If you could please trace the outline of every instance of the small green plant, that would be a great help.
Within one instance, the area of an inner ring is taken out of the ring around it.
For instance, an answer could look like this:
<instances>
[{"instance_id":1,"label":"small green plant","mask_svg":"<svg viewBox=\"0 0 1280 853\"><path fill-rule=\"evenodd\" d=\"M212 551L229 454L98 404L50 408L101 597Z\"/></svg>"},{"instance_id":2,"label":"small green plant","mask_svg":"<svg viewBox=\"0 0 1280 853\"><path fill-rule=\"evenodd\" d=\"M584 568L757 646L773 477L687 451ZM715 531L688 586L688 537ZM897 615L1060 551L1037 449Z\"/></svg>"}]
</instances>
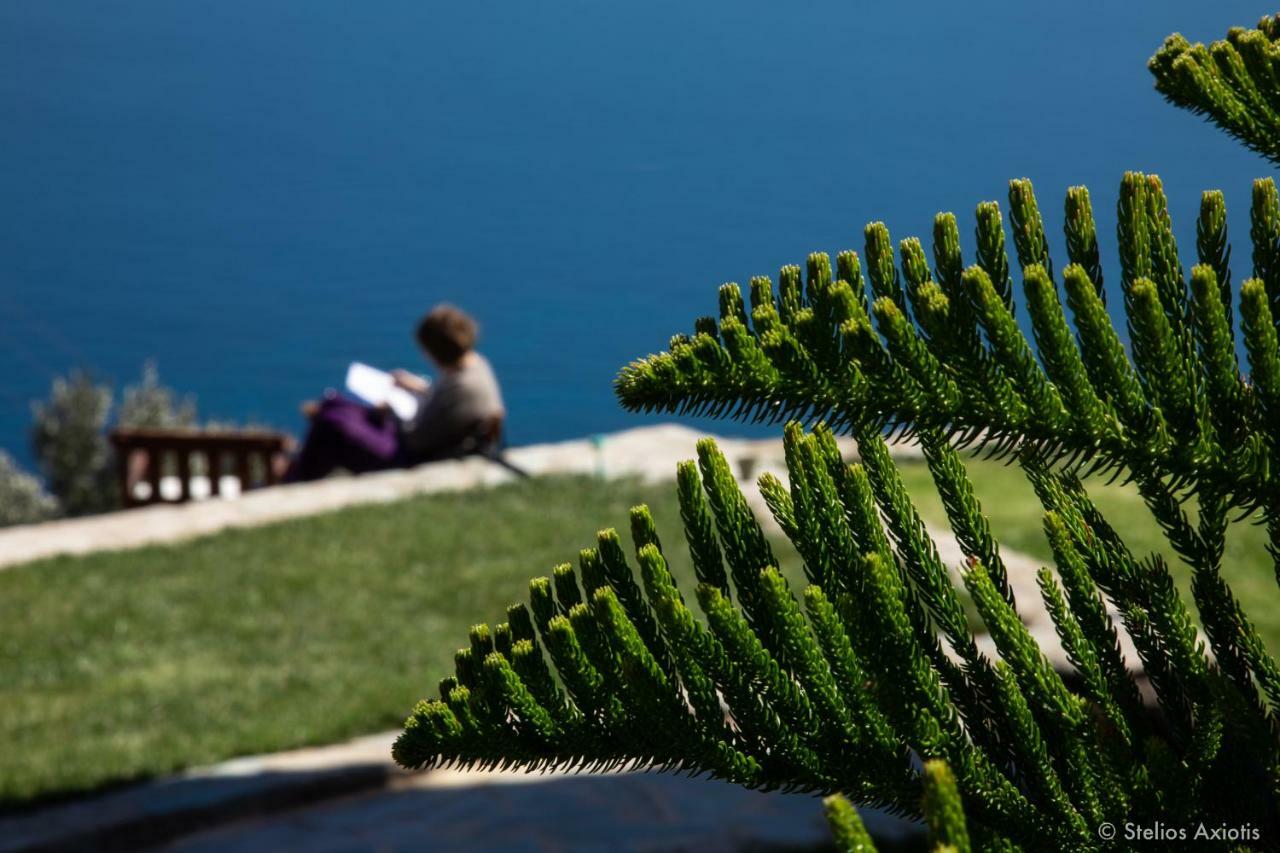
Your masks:
<instances>
[{"instance_id":1,"label":"small green plant","mask_svg":"<svg viewBox=\"0 0 1280 853\"><path fill-rule=\"evenodd\" d=\"M96 382L86 373L77 371L68 376L54 379L48 400L33 405L32 450L49 489L56 497L64 513L73 516L102 512L115 507L114 491L111 485L110 450L104 432L112 407L112 388Z\"/></svg>"},{"instance_id":2,"label":"small green plant","mask_svg":"<svg viewBox=\"0 0 1280 853\"><path fill-rule=\"evenodd\" d=\"M43 521L58 516L58 502L46 492L37 478L23 470L8 453L0 450L0 526L5 526Z\"/></svg>"},{"instance_id":3,"label":"small green plant","mask_svg":"<svg viewBox=\"0 0 1280 853\"><path fill-rule=\"evenodd\" d=\"M1066 265L1056 270L1030 181L1009 183L1009 232L997 203L977 205L974 262L965 266L956 216L945 212L934 219L931 253L914 237L894 245L883 223L867 225L863 253L818 254L769 278L720 287L718 316L701 318L663 352L626 366L616 384L627 409L784 422L789 484L766 474L757 483L771 513L803 559L809 586L791 590L725 459L709 440L677 472L683 523L699 584L681 591L670 576L660 535L644 506L631 513L632 552L608 529L577 560L531 582L529 603L513 605L498 626L476 625L435 698L416 706L393 753L406 768L453 763L571 769L645 767L708 774L756 788L821 792L843 850L871 849L849 800L926 820L935 849L1114 849L1135 844L1125 828L1178 827L1192 847L1199 827L1222 845L1275 845L1280 777L1280 670L1220 573L1230 519L1243 516L1266 526L1280 573L1280 343L1280 195L1271 179L1255 181L1251 214L1252 274L1235 288L1223 196L1205 192L1197 221L1196 266L1184 272L1161 182L1132 172L1121 183L1117 207L1120 268L1105 288L1090 195L1079 186L1065 196ZM1035 488L1056 566L1038 573L1039 590L1074 671L1057 673L1023 624L1000 550L965 471L966 447L1017 463ZM956 590L890 456L885 436L913 436L920 444L967 564L962 579L998 654L981 653ZM1159 555L1134 554L1089 499L1090 475L1128 478L1193 576L1191 604L1181 597ZM855 436L860 459L849 465L833 440L836 431ZM1106 303L1127 320L1127 349ZM1132 642L1139 660L1125 660L1120 631Z\"/></svg>"}]
</instances>

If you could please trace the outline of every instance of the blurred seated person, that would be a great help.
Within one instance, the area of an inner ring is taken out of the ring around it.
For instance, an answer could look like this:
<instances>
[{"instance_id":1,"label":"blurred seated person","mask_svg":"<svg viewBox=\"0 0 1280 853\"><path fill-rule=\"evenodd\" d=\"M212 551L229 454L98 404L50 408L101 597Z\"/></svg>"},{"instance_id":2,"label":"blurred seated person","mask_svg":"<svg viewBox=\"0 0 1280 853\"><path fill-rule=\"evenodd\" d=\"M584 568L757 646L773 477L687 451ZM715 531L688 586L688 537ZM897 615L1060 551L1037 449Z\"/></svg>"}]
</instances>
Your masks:
<instances>
[{"instance_id":1,"label":"blurred seated person","mask_svg":"<svg viewBox=\"0 0 1280 853\"><path fill-rule=\"evenodd\" d=\"M505 412L499 384L489 363L475 348L478 332L474 319L458 308L443 303L430 311L418 324L415 337L426 358L436 367L437 379L432 383L406 370L392 371L396 384L419 397L419 408L411 420L403 421L386 407L372 407L330 391L323 400L304 404L303 411L312 421L306 439L284 476L286 482L316 481L339 468L356 473L414 466L423 462L488 451L496 441Z\"/></svg>"}]
</instances>

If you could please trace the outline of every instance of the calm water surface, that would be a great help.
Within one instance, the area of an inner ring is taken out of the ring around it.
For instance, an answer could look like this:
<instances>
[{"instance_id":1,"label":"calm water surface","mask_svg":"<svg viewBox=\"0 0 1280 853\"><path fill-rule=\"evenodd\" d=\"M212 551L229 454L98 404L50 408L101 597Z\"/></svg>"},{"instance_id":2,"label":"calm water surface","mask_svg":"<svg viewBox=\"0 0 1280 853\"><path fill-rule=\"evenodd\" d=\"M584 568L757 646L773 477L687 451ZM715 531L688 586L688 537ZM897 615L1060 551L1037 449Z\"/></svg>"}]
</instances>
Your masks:
<instances>
[{"instance_id":1,"label":"calm water surface","mask_svg":"<svg viewBox=\"0 0 1280 853\"><path fill-rule=\"evenodd\" d=\"M297 401L339 381L348 360L414 366L411 326L426 306L452 299L481 318L484 345L506 385L513 442L566 438L641 423L615 405L610 388L616 369L714 310L716 285L800 262L810 250L861 249L863 224L883 218L896 238L927 233L935 210L955 209L968 236L977 201L1004 197L1007 178L1031 177L1056 238L1065 187L1090 184L1104 237L1113 233L1114 189L1125 168L1163 175L1186 255L1201 189L1225 189L1236 235L1246 237L1249 182L1273 167L1155 94L1144 63L1169 31L1208 40L1271 9L1251 2L965 3L560 2L554 4L223 0L217 4L8 0L0 9L0 444L25 458L30 401L45 393L52 376L83 365L121 383L155 357L167 382L197 395L204 415L298 427ZM1249 249L1237 245L1238 281Z\"/></svg>"}]
</instances>

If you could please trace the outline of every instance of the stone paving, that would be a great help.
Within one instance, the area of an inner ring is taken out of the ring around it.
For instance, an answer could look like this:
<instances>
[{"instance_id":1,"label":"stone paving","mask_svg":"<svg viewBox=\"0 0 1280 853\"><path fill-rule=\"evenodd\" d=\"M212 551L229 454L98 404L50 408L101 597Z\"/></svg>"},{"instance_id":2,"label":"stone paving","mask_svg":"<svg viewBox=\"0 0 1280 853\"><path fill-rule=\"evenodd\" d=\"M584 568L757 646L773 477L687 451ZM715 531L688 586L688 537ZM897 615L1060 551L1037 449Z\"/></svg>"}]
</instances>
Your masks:
<instances>
[{"instance_id":1,"label":"stone paving","mask_svg":"<svg viewBox=\"0 0 1280 853\"><path fill-rule=\"evenodd\" d=\"M398 501L418 494L464 490L509 482L515 474L483 458L428 463L413 469L382 472L355 477L334 477L315 483L288 485L254 491L232 499L214 499L180 505L158 505L86 518L69 519L0 529L0 568L58 555L124 549L183 540L232 528L255 526L334 510L353 505ZM674 479L677 461L694 457L696 443L705 433L674 424L659 424L586 439L511 448L505 456L531 475L576 474L614 478L634 476L650 482ZM753 470L782 465L781 440L719 439L721 448L740 473L749 477ZM852 454L852 441L845 448Z\"/></svg>"},{"instance_id":2,"label":"stone paving","mask_svg":"<svg viewBox=\"0 0 1280 853\"><path fill-rule=\"evenodd\" d=\"M819 799L809 795L751 792L723 782L654 773L567 774L441 769L410 775L391 761L391 745L399 731L389 731L334 745L238 759L14 817L0 817L0 853L39 850L132 850L160 846L179 851L417 851L593 851L597 850L802 851L821 847L828 837ZM916 824L867 810L863 817L878 837L889 841L913 838L920 832Z\"/></svg>"},{"instance_id":3,"label":"stone paving","mask_svg":"<svg viewBox=\"0 0 1280 853\"><path fill-rule=\"evenodd\" d=\"M272 851L426 851L487 853L629 851L695 851L713 853L821 850L831 842L819 799L809 795L750 792L728 783L663 774L634 773L605 776L536 776L438 771L411 777L385 791L360 795L265 819L249 821L186 837L164 849L186 853L268 853ZM880 839L906 839L919 832L913 825L884 815L870 813L865 817Z\"/></svg>"},{"instance_id":4,"label":"stone paving","mask_svg":"<svg viewBox=\"0 0 1280 853\"><path fill-rule=\"evenodd\" d=\"M352 793L384 788L392 778L406 775L391 760L390 749L397 732L385 732L332 745L232 759L213 766L194 768L168 777L130 785L12 815L0 815L0 853L31 850L121 850L139 848L189 834L202 826L218 825L252 814L261 814Z\"/></svg>"}]
</instances>

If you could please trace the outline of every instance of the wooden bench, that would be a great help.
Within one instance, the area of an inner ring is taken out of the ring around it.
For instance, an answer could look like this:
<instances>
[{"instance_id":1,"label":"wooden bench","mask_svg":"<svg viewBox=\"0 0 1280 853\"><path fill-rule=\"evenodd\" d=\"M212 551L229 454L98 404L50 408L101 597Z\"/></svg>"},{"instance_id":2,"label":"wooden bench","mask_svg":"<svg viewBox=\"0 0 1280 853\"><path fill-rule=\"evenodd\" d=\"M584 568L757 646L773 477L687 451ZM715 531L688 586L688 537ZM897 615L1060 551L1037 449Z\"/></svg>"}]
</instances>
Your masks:
<instances>
[{"instance_id":1,"label":"wooden bench","mask_svg":"<svg viewBox=\"0 0 1280 853\"><path fill-rule=\"evenodd\" d=\"M233 477L239 482L239 493L279 482L272 459L285 450L287 438L284 434L265 430L221 431L190 429L121 428L112 431L109 437L116 454L117 475L122 505L127 508L156 503L183 503L198 497L216 497L223 494L223 477ZM201 475L208 483L207 495L193 495L192 483ZM178 493L167 499L162 492L162 482L172 482L171 478L177 478Z\"/></svg>"}]
</instances>

